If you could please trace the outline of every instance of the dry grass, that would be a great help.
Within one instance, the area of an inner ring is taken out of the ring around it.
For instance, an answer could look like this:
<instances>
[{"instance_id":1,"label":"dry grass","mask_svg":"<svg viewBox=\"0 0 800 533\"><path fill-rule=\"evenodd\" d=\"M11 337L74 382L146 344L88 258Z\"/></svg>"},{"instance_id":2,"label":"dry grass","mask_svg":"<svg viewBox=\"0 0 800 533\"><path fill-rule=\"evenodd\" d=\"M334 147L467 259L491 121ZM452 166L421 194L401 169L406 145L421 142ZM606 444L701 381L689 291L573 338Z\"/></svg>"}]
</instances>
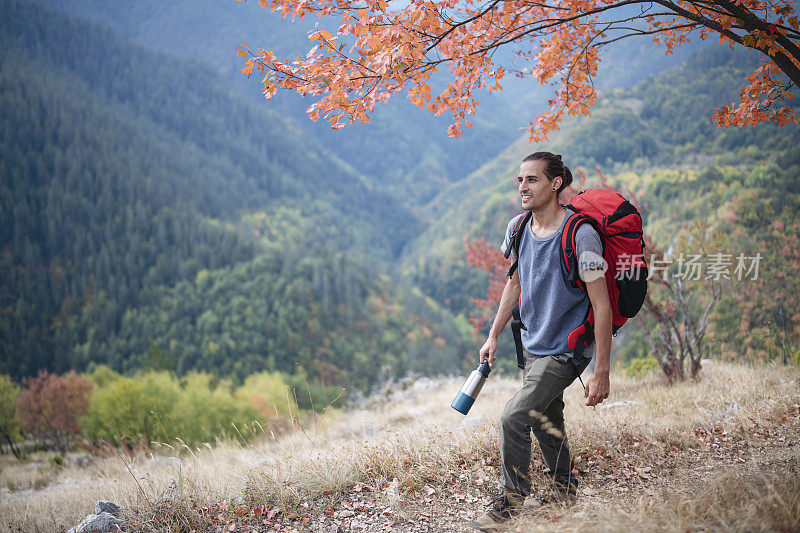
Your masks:
<instances>
[{"instance_id":1,"label":"dry grass","mask_svg":"<svg viewBox=\"0 0 800 533\"><path fill-rule=\"evenodd\" d=\"M229 520L280 507L285 525L305 531L334 520L345 529L357 526L339 511L354 502L365 501L364 508L379 509L382 522L358 524L366 529L467 531L467 519L481 512L481 500L495 491L498 475L496 422L502 407L515 391L517 381L492 377L467 419L448 407L461 380L437 380L365 410L332 413L303 423L303 428L277 439L268 433L261 441L243 448L231 442L193 449L165 447L154 452L165 455L139 454L131 458L110 453L80 467L72 463L51 473L48 485L25 490L25 481L41 474L29 466L5 462L0 473L0 526L19 531L62 531L78 523L100 498L119 503L139 530L189 531L219 528L212 515ZM797 368L760 368L714 363L705 370L703 381L668 387L657 376L637 381L614 375L609 403L630 402L597 410L584 407L581 387L577 383L566 391L567 430L581 476L583 497L575 507L526 513L509 523L509 530L617 531L624 530L800 531L800 483L798 479L800 440L800 373ZM794 439L797 446L767 445L763 442L790 443Z\"/></svg>"},{"instance_id":2,"label":"dry grass","mask_svg":"<svg viewBox=\"0 0 800 533\"><path fill-rule=\"evenodd\" d=\"M15 491L35 489L39 489L45 487L51 483L53 479L58 473L58 467L50 462L49 458L42 454L43 461L37 461L35 456L28 459L30 462L22 463L9 456L3 457L0 463L0 478L4 487L9 491Z\"/></svg>"},{"instance_id":3,"label":"dry grass","mask_svg":"<svg viewBox=\"0 0 800 533\"><path fill-rule=\"evenodd\" d=\"M698 487L692 476L674 479L652 496L642 495L629 501L605 502L582 502L569 509L562 507L541 512L524 514L509 524L508 531L572 531L576 532L645 531L677 532L698 531L729 532L753 532L762 531L795 532L800 530L800 482L797 461L792 468L768 476L763 473L743 474L739 472L724 474L716 480Z\"/></svg>"}]
</instances>

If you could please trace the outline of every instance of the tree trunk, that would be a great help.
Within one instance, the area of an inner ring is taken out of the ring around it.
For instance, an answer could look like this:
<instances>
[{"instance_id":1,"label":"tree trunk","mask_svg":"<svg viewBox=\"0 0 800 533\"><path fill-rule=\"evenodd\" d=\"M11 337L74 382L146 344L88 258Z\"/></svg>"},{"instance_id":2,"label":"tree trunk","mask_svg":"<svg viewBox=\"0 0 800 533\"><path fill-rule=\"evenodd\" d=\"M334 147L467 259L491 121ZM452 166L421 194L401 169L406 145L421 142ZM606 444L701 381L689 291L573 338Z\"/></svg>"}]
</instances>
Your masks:
<instances>
[{"instance_id":1,"label":"tree trunk","mask_svg":"<svg viewBox=\"0 0 800 533\"><path fill-rule=\"evenodd\" d=\"M684 380L684 375L683 366L681 360L676 357L673 356L665 358L662 369L667 377L670 384Z\"/></svg>"},{"instance_id":2,"label":"tree trunk","mask_svg":"<svg viewBox=\"0 0 800 533\"><path fill-rule=\"evenodd\" d=\"M692 357L691 360L691 366L690 370L692 379L696 379L702 369L701 359Z\"/></svg>"},{"instance_id":3,"label":"tree trunk","mask_svg":"<svg viewBox=\"0 0 800 533\"><path fill-rule=\"evenodd\" d=\"M14 440L10 435L6 434L4 435L3 435L8 444L9 448L15 457L15 458L20 459L20 453L18 449L17 449L15 445Z\"/></svg>"}]
</instances>

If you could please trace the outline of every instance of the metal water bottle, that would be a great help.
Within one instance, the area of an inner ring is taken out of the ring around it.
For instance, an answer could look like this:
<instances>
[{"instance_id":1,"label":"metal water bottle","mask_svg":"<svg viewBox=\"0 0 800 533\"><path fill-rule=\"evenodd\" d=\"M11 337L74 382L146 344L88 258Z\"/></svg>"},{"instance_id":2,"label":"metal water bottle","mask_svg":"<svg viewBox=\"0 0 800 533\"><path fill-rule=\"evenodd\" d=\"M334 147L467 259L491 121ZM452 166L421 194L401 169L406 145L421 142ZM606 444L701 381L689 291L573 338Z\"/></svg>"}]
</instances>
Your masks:
<instances>
[{"instance_id":1,"label":"metal water bottle","mask_svg":"<svg viewBox=\"0 0 800 533\"><path fill-rule=\"evenodd\" d=\"M456 396L451 405L455 410L465 415L467 414L478 396L491 370L488 361L483 361L470 375Z\"/></svg>"}]
</instances>

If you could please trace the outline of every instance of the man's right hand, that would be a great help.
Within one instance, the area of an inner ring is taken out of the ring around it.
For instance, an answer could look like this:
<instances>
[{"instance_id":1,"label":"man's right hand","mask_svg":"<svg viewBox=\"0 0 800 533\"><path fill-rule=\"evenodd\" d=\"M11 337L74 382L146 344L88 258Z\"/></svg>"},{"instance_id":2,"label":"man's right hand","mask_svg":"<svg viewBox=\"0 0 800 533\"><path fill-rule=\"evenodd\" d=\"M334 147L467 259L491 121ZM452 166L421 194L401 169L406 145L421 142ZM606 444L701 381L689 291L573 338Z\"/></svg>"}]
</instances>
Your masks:
<instances>
[{"instance_id":1,"label":"man's right hand","mask_svg":"<svg viewBox=\"0 0 800 533\"><path fill-rule=\"evenodd\" d=\"M488 359L489 366L491 366L495 360L495 355L497 351L498 343L497 339L491 336L489 336L480 351L480 360L481 364L483 361Z\"/></svg>"}]
</instances>

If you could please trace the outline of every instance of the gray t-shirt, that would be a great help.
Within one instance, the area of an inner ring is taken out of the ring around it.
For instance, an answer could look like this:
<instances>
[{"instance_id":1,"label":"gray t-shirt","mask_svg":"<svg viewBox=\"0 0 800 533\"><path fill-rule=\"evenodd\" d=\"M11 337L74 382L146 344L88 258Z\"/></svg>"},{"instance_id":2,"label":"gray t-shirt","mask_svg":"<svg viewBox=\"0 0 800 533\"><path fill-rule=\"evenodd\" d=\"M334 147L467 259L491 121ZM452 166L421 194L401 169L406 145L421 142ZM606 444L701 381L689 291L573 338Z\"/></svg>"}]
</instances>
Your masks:
<instances>
[{"instance_id":1,"label":"gray t-shirt","mask_svg":"<svg viewBox=\"0 0 800 533\"><path fill-rule=\"evenodd\" d=\"M526 329L522 330L522 342L526 350L535 355L571 354L567 340L568 334L583 322L590 304L587 294L578 288L572 286L568 281L561 257L561 237L567 218L575 212L567 208L559 230L544 238L535 235L529 225L525 228L520 241L518 268L521 290L520 315ZM588 224L581 224L576 233L576 253L579 258L581 274L585 275L586 271L603 267L596 262L585 258L602 258L603 246L597 231ZM511 245L511 238L515 224L522 214L510 221L501 249L503 253ZM593 342L584 352L584 357L591 357L595 354ZM511 250L512 259L515 253Z\"/></svg>"}]
</instances>

